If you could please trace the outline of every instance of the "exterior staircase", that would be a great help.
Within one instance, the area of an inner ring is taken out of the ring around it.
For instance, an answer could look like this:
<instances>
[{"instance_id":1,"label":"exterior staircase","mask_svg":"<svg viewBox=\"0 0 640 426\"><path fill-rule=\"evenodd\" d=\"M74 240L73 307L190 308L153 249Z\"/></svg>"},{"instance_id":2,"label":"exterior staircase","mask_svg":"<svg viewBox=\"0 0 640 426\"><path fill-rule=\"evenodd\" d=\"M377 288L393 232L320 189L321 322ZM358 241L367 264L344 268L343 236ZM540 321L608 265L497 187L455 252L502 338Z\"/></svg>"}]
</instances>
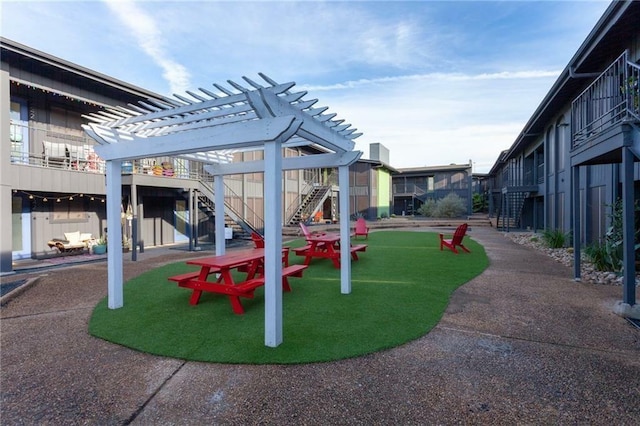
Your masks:
<instances>
[{"instance_id":1,"label":"exterior staircase","mask_svg":"<svg viewBox=\"0 0 640 426\"><path fill-rule=\"evenodd\" d=\"M225 214L225 227L229 227L233 229L234 238L246 239L250 239L250 234L253 232L261 233L259 227L250 223L245 219L225 201L224 216ZM215 216L215 206L213 189L205 182L201 180L199 183L199 187L197 193L197 208L204 212L210 217Z\"/></svg>"},{"instance_id":2,"label":"exterior staircase","mask_svg":"<svg viewBox=\"0 0 640 426\"><path fill-rule=\"evenodd\" d=\"M511 229L519 229L521 226L521 218L525 200L529 195L529 193L520 191L516 192L509 192L505 190L502 195L504 197L500 214L497 223L497 228L507 232Z\"/></svg>"},{"instance_id":3,"label":"exterior staircase","mask_svg":"<svg viewBox=\"0 0 640 426\"><path fill-rule=\"evenodd\" d=\"M308 218L312 218L316 212L321 211L324 201L330 196L332 187L328 186L316 185L311 190L303 199L298 208L286 223L290 226L294 226Z\"/></svg>"}]
</instances>

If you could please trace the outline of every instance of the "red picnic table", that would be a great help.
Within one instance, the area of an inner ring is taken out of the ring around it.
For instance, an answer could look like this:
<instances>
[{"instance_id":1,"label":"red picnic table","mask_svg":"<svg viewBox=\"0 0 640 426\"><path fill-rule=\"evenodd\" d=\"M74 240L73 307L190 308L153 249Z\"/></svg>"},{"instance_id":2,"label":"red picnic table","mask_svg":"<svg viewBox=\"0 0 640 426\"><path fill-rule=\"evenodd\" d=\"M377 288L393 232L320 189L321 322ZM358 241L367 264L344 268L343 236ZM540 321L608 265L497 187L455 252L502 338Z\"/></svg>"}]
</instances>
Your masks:
<instances>
[{"instance_id":1,"label":"red picnic table","mask_svg":"<svg viewBox=\"0 0 640 426\"><path fill-rule=\"evenodd\" d=\"M309 265L312 258L326 258L331 259L336 268L340 269L340 234L336 233L329 233L325 234L312 234L306 237L307 246L292 249L297 255L305 257L304 265ZM367 244L360 244L358 245L351 245L349 249L353 260L357 261L358 257L357 252L366 251Z\"/></svg>"},{"instance_id":2,"label":"red picnic table","mask_svg":"<svg viewBox=\"0 0 640 426\"><path fill-rule=\"evenodd\" d=\"M236 251L227 254L196 259L187 261L187 264L201 266L200 271L191 272L170 277L167 280L177 282L180 287L189 288L193 290L189 303L193 305L197 305L203 291L228 295L234 313L243 314L244 310L239 297L253 298L255 289L264 285L264 248L251 249ZM303 270L307 268L307 265L288 265L288 248L284 248L283 253L282 285L285 292L291 290L287 280L289 276L302 277ZM247 274L245 279L239 282L235 282L232 272L233 268ZM209 281L208 277L212 274L218 274L216 281Z\"/></svg>"}]
</instances>

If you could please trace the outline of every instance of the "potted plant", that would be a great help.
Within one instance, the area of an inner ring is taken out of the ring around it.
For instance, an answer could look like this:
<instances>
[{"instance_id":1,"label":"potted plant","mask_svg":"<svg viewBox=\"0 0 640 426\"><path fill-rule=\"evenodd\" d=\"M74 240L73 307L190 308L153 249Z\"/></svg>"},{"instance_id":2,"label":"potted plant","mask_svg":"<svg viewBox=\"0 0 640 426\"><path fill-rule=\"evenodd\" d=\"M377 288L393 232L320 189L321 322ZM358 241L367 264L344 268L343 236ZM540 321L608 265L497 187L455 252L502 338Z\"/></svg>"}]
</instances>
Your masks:
<instances>
[{"instance_id":1,"label":"potted plant","mask_svg":"<svg viewBox=\"0 0 640 426\"><path fill-rule=\"evenodd\" d=\"M103 236L98 239L96 244L93 247L93 253L96 254L102 254L106 253L107 249L107 242L106 238Z\"/></svg>"},{"instance_id":2,"label":"potted plant","mask_svg":"<svg viewBox=\"0 0 640 426\"><path fill-rule=\"evenodd\" d=\"M122 240L122 249L123 253L127 253L130 249L129 240L123 233Z\"/></svg>"}]
</instances>

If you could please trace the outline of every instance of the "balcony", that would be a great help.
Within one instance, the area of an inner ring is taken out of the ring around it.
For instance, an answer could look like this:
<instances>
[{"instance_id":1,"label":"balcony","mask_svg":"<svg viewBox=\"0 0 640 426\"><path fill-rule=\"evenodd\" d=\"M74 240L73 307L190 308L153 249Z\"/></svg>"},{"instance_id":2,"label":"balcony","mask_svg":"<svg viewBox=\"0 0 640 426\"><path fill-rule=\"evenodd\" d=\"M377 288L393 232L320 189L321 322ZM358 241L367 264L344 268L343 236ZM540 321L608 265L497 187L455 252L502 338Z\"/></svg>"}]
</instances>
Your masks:
<instances>
[{"instance_id":1,"label":"balcony","mask_svg":"<svg viewBox=\"0 0 640 426\"><path fill-rule=\"evenodd\" d=\"M625 124L640 122L640 94L639 90L640 72L640 66L629 61L626 50L595 80L572 102L572 165L620 162L620 148L626 144L624 133L628 129Z\"/></svg>"},{"instance_id":2,"label":"balcony","mask_svg":"<svg viewBox=\"0 0 640 426\"><path fill-rule=\"evenodd\" d=\"M14 164L101 174L105 174L105 163L94 150L95 142L81 130L40 123L20 124L12 122L10 128L11 151L10 155L11 163ZM176 177L190 179L200 179L203 172L200 167L194 167L191 161L163 157L159 158L136 160L122 163L123 174L143 174L161 177Z\"/></svg>"}]
</instances>

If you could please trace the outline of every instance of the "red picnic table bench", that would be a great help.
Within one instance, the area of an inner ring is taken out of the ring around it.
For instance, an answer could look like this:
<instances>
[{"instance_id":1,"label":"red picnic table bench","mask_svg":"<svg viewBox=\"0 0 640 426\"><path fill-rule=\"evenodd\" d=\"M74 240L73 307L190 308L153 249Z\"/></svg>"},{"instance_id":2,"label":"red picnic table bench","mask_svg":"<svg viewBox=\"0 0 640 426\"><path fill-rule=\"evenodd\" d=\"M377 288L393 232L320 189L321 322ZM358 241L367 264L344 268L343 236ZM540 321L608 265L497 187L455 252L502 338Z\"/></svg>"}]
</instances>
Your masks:
<instances>
[{"instance_id":1,"label":"red picnic table bench","mask_svg":"<svg viewBox=\"0 0 640 426\"><path fill-rule=\"evenodd\" d=\"M234 313L243 315L244 309L240 301L239 297L253 298L255 289L265 284L264 273L264 249L258 248L232 252L224 255L208 257L186 261L187 264L200 266L201 270L169 277L168 280L177 282L180 287L189 288L193 290L189 303L196 306L203 291L221 294L228 296ZM287 278L291 276L302 277L303 272L307 265L288 265L288 256L286 256L286 262L282 270L282 283L284 291L291 291ZM232 272L233 268L248 273L243 281L235 283ZM218 274L216 281L209 281L208 277L212 274Z\"/></svg>"},{"instance_id":2,"label":"red picnic table bench","mask_svg":"<svg viewBox=\"0 0 640 426\"><path fill-rule=\"evenodd\" d=\"M307 245L297 248L292 249L297 255L305 257L304 265L309 265L312 258L326 258L331 259L335 267L340 269L340 234L336 233L312 235L306 237ZM357 245L351 245L349 249L352 258L355 262L359 259L357 253L366 251L367 244L359 244Z\"/></svg>"}]
</instances>

